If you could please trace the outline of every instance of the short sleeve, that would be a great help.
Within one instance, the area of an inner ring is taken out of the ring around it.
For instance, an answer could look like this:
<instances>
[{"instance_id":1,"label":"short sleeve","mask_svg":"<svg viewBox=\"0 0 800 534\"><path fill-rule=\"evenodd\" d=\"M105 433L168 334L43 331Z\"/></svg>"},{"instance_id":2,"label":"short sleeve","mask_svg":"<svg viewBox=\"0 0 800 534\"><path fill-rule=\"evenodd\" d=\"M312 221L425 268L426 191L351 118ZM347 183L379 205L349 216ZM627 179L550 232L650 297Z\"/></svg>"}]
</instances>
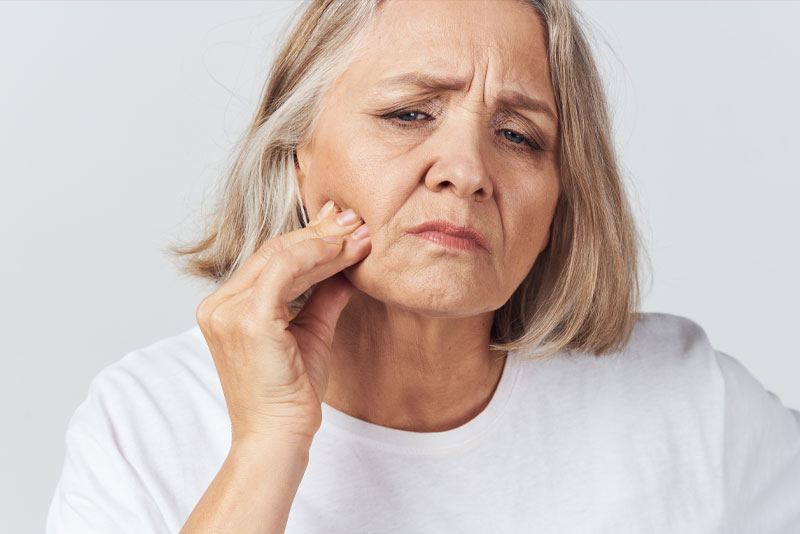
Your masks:
<instances>
[{"instance_id":1,"label":"short sleeve","mask_svg":"<svg viewBox=\"0 0 800 534\"><path fill-rule=\"evenodd\" d=\"M800 412L785 406L775 394L765 389L739 361L718 350L714 353L724 381L724 407L723 466L728 528L725 532L744 533L796 534L800 532Z\"/></svg>"},{"instance_id":2,"label":"short sleeve","mask_svg":"<svg viewBox=\"0 0 800 534\"><path fill-rule=\"evenodd\" d=\"M113 392L115 382L109 377L114 371L107 368L99 373L90 384L87 397L73 413L66 431L66 455L59 480L49 508L46 529L47 534L136 534L169 532L159 509L136 470L125 458L120 448L112 414L116 397Z\"/></svg>"}]
</instances>

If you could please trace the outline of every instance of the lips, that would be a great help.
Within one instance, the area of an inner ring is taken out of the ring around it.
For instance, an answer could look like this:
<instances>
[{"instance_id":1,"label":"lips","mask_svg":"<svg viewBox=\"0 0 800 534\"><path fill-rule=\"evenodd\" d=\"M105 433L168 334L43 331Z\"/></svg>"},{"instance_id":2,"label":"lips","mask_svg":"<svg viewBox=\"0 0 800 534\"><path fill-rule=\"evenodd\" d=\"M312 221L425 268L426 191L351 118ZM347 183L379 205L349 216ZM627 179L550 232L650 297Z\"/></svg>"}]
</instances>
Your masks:
<instances>
[{"instance_id":1,"label":"lips","mask_svg":"<svg viewBox=\"0 0 800 534\"><path fill-rule=\"evenodd\" d=\"M480 248L489 251L489 246L485 237L476 228L469 226L463 226L444 220L430 220L407 230L408 233L439 232L457 237L469 239L473 240Z\"/></svg>"}]
</instances>

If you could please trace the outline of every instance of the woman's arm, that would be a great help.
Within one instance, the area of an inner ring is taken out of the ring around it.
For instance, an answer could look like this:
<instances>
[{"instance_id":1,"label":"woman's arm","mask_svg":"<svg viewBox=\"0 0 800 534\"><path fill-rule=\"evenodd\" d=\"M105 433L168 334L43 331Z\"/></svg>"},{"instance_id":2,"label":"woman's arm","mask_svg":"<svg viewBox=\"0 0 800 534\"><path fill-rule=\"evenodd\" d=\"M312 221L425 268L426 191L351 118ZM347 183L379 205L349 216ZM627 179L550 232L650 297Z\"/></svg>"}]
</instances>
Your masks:
<instances>
[{"instance_id":1,"label":"woman's arm","mask_svg":"<svg viewBox=\"0 0 800 534\"><path fill-rule=\"evenodd\" d=\"M340 214L330 199L306 227L283 234L267 241L220 287L202 301L197 310L198 325L207 343L217 370L231 421L232 445L222 467L184 525L182 534L233 532L238 533L283 533L294 498L308 463L309 448L314 435L321 425L321 407L327 386L331 347L337 319L356 288L339 272L364 258L370 251L369 233L352 234L356 227L366 228L352 209ZM314 290L299 312L293 316L287 305L316 284Z\"/></svg>"},{"instance_id":2,"label":"woman's arm","mask_svg":"<svg viewBox=\"0 0 800 534\"><path fill-rule=\"evenodd\" d=\"M285 438L278 437L261 440L251 439L233 444L220 470L192 512L180 533L189 534L232 532L239 534L280 534L284 532L291 506L308 463L309 441L302 441L293 436Z\"/></svg>"}]
</instances>

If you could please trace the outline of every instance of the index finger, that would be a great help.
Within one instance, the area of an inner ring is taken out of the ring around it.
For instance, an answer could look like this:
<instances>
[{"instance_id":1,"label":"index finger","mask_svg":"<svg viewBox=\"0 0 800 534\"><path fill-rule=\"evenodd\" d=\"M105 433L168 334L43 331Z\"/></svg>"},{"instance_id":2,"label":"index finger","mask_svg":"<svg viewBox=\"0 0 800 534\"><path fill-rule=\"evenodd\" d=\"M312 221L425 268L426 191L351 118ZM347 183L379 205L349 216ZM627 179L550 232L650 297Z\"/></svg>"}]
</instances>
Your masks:
<instances>
[{"instance_id":1,"label":"index finger","mask_svg":"<svg viewBox=\"0 0 800 534\"><path fill-rule=\"evenodd\" d=\"M338 206L330 199L306 227L282 234L263 243L240 267L223 286L217 290L217 295L224 296L238 293L254 285L269 259L274 253L301 241L308 239L328 235L326 231L320 228L320 223L325 222L325 228L329 230L333 228L336 234L348 233L355 229L355 225L360 224L360 220L348 226L339 226L332 220L339 212Z\"/></svg>"}]
</instances>

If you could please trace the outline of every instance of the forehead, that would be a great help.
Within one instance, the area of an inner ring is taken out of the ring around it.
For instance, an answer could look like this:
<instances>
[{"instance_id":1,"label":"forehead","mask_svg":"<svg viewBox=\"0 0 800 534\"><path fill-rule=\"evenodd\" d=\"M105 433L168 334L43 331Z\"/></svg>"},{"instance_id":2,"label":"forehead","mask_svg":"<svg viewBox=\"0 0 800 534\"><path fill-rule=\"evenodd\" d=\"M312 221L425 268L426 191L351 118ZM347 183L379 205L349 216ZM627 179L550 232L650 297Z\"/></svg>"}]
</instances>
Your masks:
<instances>
[{"instance_id":1,"label":"forehead","mask_svg":"<svg viewBox=\"0 0 800 534\"><path fill-rule=\"evenodd\" d=\"M357 80L360 86L378 87L381 92L391 91L392 87L400 87L399 83L392 86L382 84L388 79L409 72L432 72L467 82L482 69L487 69L487 86L518 91L552 100L547 49L546 30L537 13L522 0L389 0L381 4L374 25L367 31L357 57L348 69L351 80Z\"/></svg>"}]
</instances>

